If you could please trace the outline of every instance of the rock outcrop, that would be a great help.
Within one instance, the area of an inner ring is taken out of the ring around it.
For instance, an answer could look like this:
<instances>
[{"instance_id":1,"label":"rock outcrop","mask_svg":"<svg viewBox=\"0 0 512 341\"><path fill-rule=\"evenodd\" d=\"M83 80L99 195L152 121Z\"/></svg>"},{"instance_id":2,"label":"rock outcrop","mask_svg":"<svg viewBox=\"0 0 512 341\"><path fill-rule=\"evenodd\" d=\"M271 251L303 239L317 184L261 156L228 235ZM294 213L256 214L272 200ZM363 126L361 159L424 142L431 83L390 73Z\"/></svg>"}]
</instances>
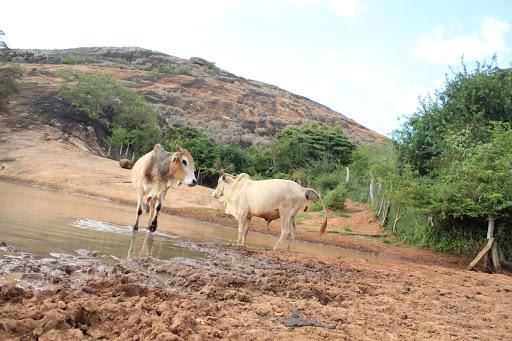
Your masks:
<instances>
[{"instance_id":1,"label":"rock outcrop","mask_svg":"<svg viewBox=\"0 0 512 341\"><path fill-rule=\"evenodd\" d=\"M143 94L156 107L162 124L177 125L189 125L197 128L206 133L218 143L229 143L243 146L265 144L275 134L286 126L314 122L331 125L339 124L352 140L359 143L386 143L387 138L365 127L345 116L305 97L297 95L272 85L236 76L217 67L214 63L198 57L193 57L188 60L145 49L130 47L97 47L60 50L10 50L10 56L13 61L37 64L81 64L79 68L87 72L108 72L123 80L126 85Z\"/></svg>"}]
</instances>

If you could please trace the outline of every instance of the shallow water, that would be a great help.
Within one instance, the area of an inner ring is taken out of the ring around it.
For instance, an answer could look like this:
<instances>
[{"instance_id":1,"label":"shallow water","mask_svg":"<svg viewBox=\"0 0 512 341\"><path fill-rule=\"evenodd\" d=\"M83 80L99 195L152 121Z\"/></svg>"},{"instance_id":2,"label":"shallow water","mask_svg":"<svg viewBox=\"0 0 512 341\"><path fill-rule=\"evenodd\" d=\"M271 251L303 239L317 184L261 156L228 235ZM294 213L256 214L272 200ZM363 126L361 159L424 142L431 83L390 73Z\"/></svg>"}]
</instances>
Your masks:
<instances>
[{"instance_id":1,"label":"shallow water","mask_svg":"<svg viewBox=\"0 0 512 341\"><path fill-rule=\"evenodd\" d=\"M127 207L100 200L95 200L90 198L4 182L0 182L0 240L19 249L44 257L61 253L70 254L94 252L93 255L105 258L105 261L113 261L130 256L151 256L164 259L174 257L198 258L204 255L204 253L193 251L176 243L178 237L167 233L148 234L145 230L134 233L128 228L130 216Z\"/></svg>"},{"instance_id":2,"label":"shallow water","mask_svg":"<svg viewBox=\"0 0 512 341\"><path fill-rule=\"evenodd\" d=\"M21 250L45 257L54 253L74 254L82 252L93 252L94 256L105 258L105 261L116 261L127 257L150 256L165 259L173 257L198 258L206 254L189 249L190 242L200 242L207 241L223 244L236 243L237 230L189 219L161 214L159 218L159 228L156 233L150 235L144 227L132 234L131 227L135 217L135 208L89 197L70 194L0 181L0 240ZM293 242L291 250L303 254L350 258L381 258L368 253L311 243ZM247 241L248 247L272 248L277 239L274 237L249 231ZM142 226L147 223L148 215L144 213L141 219Z\"/></svg>"}]
</instances>

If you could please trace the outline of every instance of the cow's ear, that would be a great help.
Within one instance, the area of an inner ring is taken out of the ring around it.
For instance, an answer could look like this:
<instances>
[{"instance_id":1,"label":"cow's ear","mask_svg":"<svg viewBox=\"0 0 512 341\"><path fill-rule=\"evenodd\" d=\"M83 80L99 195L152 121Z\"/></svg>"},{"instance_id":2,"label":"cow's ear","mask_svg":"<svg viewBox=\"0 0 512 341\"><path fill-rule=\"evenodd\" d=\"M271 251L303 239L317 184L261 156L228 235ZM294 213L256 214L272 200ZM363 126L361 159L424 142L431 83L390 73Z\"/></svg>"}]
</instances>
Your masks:
<instances>
[{"instance_id":1,"label":"cow's ear","mask_svg":"<svg viewBox=\"0 0 512 341\"><path fill-rule=\"evenodd\" d=\"M178 153L175 153L171 154L171 163L180 162L180 155Z\"/></svg>"},{"instance_id":2,"label":"cow's ear","mask_svg":"<svg viewBox=\"0 0 512 341\"><path fill-rule=\"evenodd\" d=\"M224 169L221 169L220 174L221 177L224 177L225 175Z\"/></svg>"}]
</instances>

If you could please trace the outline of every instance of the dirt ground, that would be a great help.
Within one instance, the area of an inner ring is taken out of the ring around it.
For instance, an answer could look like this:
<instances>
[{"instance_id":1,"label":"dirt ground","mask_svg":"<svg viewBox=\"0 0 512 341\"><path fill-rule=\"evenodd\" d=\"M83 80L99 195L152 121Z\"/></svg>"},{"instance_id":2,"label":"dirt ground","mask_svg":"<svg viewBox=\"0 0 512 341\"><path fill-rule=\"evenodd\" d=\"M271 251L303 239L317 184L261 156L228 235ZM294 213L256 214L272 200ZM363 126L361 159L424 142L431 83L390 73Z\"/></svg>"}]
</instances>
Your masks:
<instances>
[{"instance_id":1,"label":"dirt ground","mask_svg":"<svg viewBox=\"0 0 512 341\"><path fill-rule=\"evenodd\" d=\"M0 287L0 339L53 340L79 339L160 340L241 339L245 340L304 339L390 340L415 339L454 340L465 339L508 340L512 339L512 279L505 275L461 271L469 259L446 255L412 247L385 244L377 235L383 234L367 208L361 204L349 203L346 216L332 215L326 235L320 236L315 228L322 220L317 213L311 213L298 224L297 239L359 249L401 259L381 261L306 256L288 252L279 252L200 243L194 247L209 254L205 259L169 259L141 258L112 265L103 264L92 256L71 256L53 261L43 260L0 243L0 252L12 255L0 261L0 276L18 272L26 285L22 288L6 280ZM27 88L38 81L29 77L18 98L0 117L0 178L90 195L133 205L134 192L129 181L129 171L119 168L116 162L93 154L95 146L87 142L87 127L65 130L58 114L43 117L38 112L32 96L35 90ZM225 216L207 188L183 186L167 195L166 212L214 222L233 227L234 219ZM57 85L49 84L37 88L39 98L51 95ZM251 230L266 232L265 221L254 220ZM269 233L276 235L279 231L279 222L272 222ZM350 231L343 230L345 225L350 225Z\"/></svg>"},{"instance_id":2,"label":"dirt ground","mask_svg":"<svg viewBox=\"0 0 512 341\"><path fill-rule=\"evenodd\" d=\"M23 274L25 282L50 283L49 289L41 290L23 289L10 284L0 285L0 339L48 340L63 339L176 340L183 339L205 340L214 339L274 340L279 339L313 340L334 339L363 340L409 340L413 339L456 340L484 339L491 340L509 340L512 333L512 317L509 303L512 299L512 281L506 275L491 275L416 264L380 263L357 260L349 262L344 260L224 246L203 244L197 247L211 255L207 258L195 260L176 258L169 260L141 258L111 266L103 265L93 258L67 256L56 262L35 259L25 254L15 260L10 260L10 266ZM152 283L148 274L159 274L164 283Z\"/></svg>"}]
</instances>

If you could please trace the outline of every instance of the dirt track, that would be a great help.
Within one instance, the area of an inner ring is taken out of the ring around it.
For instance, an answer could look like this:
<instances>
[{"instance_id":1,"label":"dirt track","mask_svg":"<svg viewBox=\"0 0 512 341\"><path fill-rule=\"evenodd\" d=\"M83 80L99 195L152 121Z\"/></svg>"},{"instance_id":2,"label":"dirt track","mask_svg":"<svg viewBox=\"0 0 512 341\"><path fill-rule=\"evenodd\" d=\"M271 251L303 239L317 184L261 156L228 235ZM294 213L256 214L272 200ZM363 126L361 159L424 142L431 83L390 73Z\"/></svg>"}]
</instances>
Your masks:
<instances>
[{"instance_id":1,"label":"dirt track","mask_svg":"<svg viewBox=\"0 0 512 341\"><path fill-rule=\"evenodd\" d=\"M19 271L30 284L26 290L7 284L0 286L0 339L42 339L100 338L173 340L178 339L361 339L384 340L417 339L470 339L509 340L512 336L512 279L507 276L463 271L459 269L466 260L408 247L390 246L376 240L336 234L321 237L299 225L298 238L364 249L416 261L408 263L389 261L349 260L307 256L210 244L196 245L198 249L209 253L209 258L197 260L175 258L167 261L143 258L108 267L90 256L64 258L55 263L41 260L16 250L2 247L18 257L0 263L2 270ZM132 194L128 171L118 168L116 162L90 154L90 145L84 144L80 132L63 134L58 120L34 123L29 99L22 94L21 100L0 117L0 177L16 181L28 182L130 203ZM209 189L182 187L168 196L168 211L233 225L231 220L213 210L219 206L211 198ZM51 287L45 291L32 290L36 282ZM318 326L288 327L285 323L299 323ZM165 278L163 283L155 283L152 276ZM264 224L255 224L255 229L264 230ZM271 233L277 233L277 224L271 227Z\"/></svg>"}]
</instances>

